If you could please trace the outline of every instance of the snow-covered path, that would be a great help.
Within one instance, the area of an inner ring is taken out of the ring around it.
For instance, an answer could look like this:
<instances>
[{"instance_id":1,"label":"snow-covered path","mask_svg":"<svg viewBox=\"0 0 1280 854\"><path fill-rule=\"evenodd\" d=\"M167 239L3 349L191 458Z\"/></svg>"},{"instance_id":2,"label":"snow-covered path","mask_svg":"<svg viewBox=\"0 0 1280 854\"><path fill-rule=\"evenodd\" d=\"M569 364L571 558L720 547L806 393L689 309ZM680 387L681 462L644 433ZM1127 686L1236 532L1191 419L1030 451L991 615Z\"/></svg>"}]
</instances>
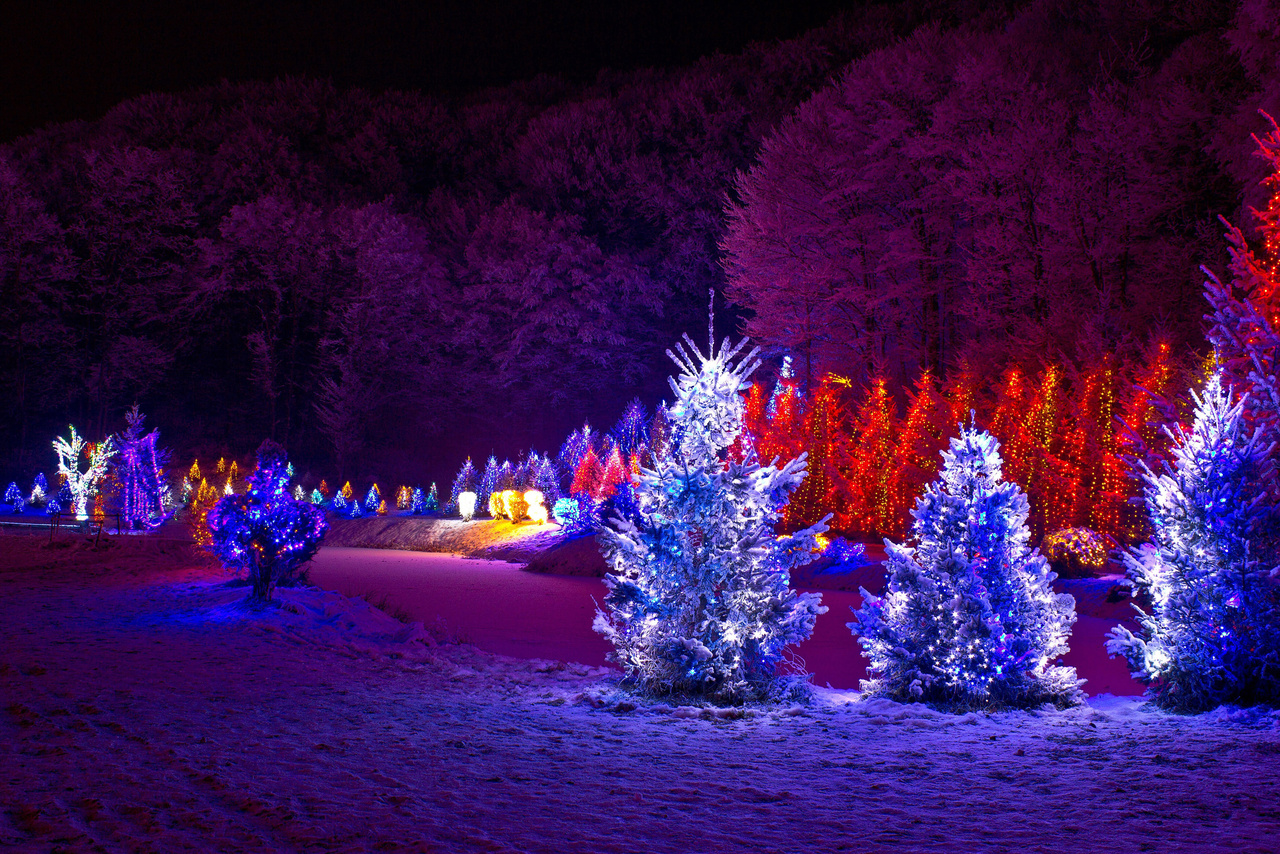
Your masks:
<instances>
[{"instance_id":1,"label":"snow-covered path","mask_svg":"<svg viewBox=\"0 0 1280 854\"><path fill-rule=\"evenodd\" d=\"M602 600L605 590L599 578L547 575L524 572L515 564L424 552L324 547L313 562L309 577L318 585L349 595L366 597L427 624L443 619L450 631L485 650L522 658L546 658L603 666L608 645L591 627L596 601ZM846 626L851 610L862 602L858 593L840 590L821 590L829 612L819 617L813 637L796 649L818 685L855 690L865 675L865 663L858 645ZM1139 695L1142 687L1130 678L1124 662L1107 658L1103 645L1105 634L1115 621L1082 616L1074 629L1068 662L1088 679L1088 692Z\"/></svg>"},{"instance_id":2,"label":"snow-covered path","mask_svg":"<svg viewBox=\"0 0 1280 854\"><path fill-rule=\"evenodd\" d=\"M952 716L820 690L812 707L756 711L739 720L696 709L632 703L597 669L501 657L466 646L431 646L395 639L400 625L358 602L320 591L284 591L282 608L250 612L217 572L192 568L182 554L131 554L120 545L106 553L0 552L0 849L16 851L341 850L549 852L830 851L1114 851L1270 852L1280 834L1280 811L1272 795L1280 778L1280 722L1274 714L1241 713L1185 718L1148 712L1131 699L1106 699L1066 712Z\"/></svg>"}]
</instances>

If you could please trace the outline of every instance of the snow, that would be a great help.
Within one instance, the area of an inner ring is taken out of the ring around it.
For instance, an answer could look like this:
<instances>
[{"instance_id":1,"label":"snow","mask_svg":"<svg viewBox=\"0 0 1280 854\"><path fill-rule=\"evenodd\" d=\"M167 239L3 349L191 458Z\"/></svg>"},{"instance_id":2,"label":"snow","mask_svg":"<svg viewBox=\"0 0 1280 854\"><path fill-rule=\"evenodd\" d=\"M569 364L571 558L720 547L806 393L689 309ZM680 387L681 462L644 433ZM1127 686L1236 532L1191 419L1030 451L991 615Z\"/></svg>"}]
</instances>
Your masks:
<instances>
[{"instance_id":1,"label":"snow","mask_svg":"<svg viewBox=\"0 0 1280 854\"><path fill-rule=\"evenodd\" d=\"M581 663L513 658L444 640L448 630L403 624L360 600L317 589L283 590L275 607L249 609L238 587L184 544L117 537L101 552L76 537L51 550L40 536L0 535L0 808L0 848L17 851L338 850L593 852L964 850L1274 851L1280 816L1271 794L1280 776L1280 718L1271 711L1229 709L1196 717L1161 714L1132 697L1098 696L1079 709L953 716L881 700L864 702L853 691L819 689L809 706L717 710L637 699L619 691L611 671ZM556 597L520 604L524 582L600 583L522 573L507 565L423 555L424 563L385 563L379 573L460 579L468 572L509 594L493 604L497 622L528 620ZM445 597L437 609L454 625L465 622ZM373 563L389 553L347 550Z\"/></svg>"}]
</instances>

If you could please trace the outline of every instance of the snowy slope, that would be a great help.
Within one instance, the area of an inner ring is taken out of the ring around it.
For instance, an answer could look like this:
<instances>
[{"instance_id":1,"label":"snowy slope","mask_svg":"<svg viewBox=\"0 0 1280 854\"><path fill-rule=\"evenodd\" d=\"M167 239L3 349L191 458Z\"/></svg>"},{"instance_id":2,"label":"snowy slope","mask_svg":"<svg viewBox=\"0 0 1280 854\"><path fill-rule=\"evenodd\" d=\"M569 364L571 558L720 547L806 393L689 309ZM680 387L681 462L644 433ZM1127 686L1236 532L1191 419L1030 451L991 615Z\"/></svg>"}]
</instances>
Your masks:
<instances>
[{"instance_id":1,"label":"snowy slope","mask_svg":"<svg viewBox=\"0 0 1280 854\"><path fill-rule=\"evenodd\" d=\"M179 545L116 541L104 553L77 546L47 551L38 537L0 536L0 849L18 851L330 850L676 852L699 851L1275 851L1280 815L1271 794L1280 776L1280 721L1271 713L1235 712L1181 718L1149 711L1134 700L1103 697L1072 711L953 716L821 689L811 707L721 713L636 701L618 692L609 672L582 665L512 659L449 643L352 600L317 590L282 591L279 607L253 611L239 602L242 591Z\"/></svg>"}]
</instances>

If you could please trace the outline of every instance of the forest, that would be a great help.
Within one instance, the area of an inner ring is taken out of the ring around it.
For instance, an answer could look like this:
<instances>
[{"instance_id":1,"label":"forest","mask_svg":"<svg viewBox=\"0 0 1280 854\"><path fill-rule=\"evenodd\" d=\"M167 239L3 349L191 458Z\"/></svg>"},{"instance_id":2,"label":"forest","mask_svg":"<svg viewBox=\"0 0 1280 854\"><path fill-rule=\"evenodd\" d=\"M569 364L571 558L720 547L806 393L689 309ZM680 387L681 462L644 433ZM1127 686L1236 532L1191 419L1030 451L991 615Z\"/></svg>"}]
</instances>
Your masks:
<instances>
[{"instance_id":1,"label":"forest","mask_svg":"<svg viewBox=\"0 0 1280 854\"><path fill-rule=\"evenodd\" d=\"M49 126L0 147L0 480L51 467L50 439L72 421L91 439L119 431L137 401L180 458L246 457L266 437L284 444L301 469L341 480L448 481L462 459L552 449L583 421L611 425L634 396L652 408L665 394L666 350L685 331L705 341L709 295L719 334L742 331L764 347L771 390L789 356L797 396L840 395L845 410L905 419L927 382L968 384L991 413L1044 389L1078 402L1105 359L1116 389L1136 388L1161 359L1174 385L1193 375L1205 358L1201 267L1226 268L1223 217L1247 226L1265 198L1253 139L1280 110L1280 26L1265 2L916 2L872 4L795 39L709 57L684 68L602 73L591 81L546 77L465 95L340 89L323 80L294 78L134 97L97 119Z\"/></svg>"}]
</instances>

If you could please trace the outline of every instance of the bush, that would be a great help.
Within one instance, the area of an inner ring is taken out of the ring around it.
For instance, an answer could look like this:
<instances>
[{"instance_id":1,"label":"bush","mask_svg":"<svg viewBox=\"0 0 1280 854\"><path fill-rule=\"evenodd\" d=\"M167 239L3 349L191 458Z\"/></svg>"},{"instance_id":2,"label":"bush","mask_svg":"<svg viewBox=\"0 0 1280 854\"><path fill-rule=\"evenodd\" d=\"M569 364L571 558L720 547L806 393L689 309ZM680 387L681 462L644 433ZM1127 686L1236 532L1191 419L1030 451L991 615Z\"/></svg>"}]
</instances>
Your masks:
<instances>
[{"instance_id":1,"label":"bush","mask_svg":"<svg viewBox=\"0 0 1280 854\"><path fill-rule=\"evenodd\" d=\"M252 590L251 598L256 601L267 601L275 585L291 583L298 579L301 568L314 556L328 528L323 511L308 502L295 500L288 492L288 463L284 448L267 439L257 450L258 468L248 477L248 490L242 495L231 495L220 499L208 513L208 527L211 537L208 547L228 569L247 569Z\"/></svg>"}]
</instances>

